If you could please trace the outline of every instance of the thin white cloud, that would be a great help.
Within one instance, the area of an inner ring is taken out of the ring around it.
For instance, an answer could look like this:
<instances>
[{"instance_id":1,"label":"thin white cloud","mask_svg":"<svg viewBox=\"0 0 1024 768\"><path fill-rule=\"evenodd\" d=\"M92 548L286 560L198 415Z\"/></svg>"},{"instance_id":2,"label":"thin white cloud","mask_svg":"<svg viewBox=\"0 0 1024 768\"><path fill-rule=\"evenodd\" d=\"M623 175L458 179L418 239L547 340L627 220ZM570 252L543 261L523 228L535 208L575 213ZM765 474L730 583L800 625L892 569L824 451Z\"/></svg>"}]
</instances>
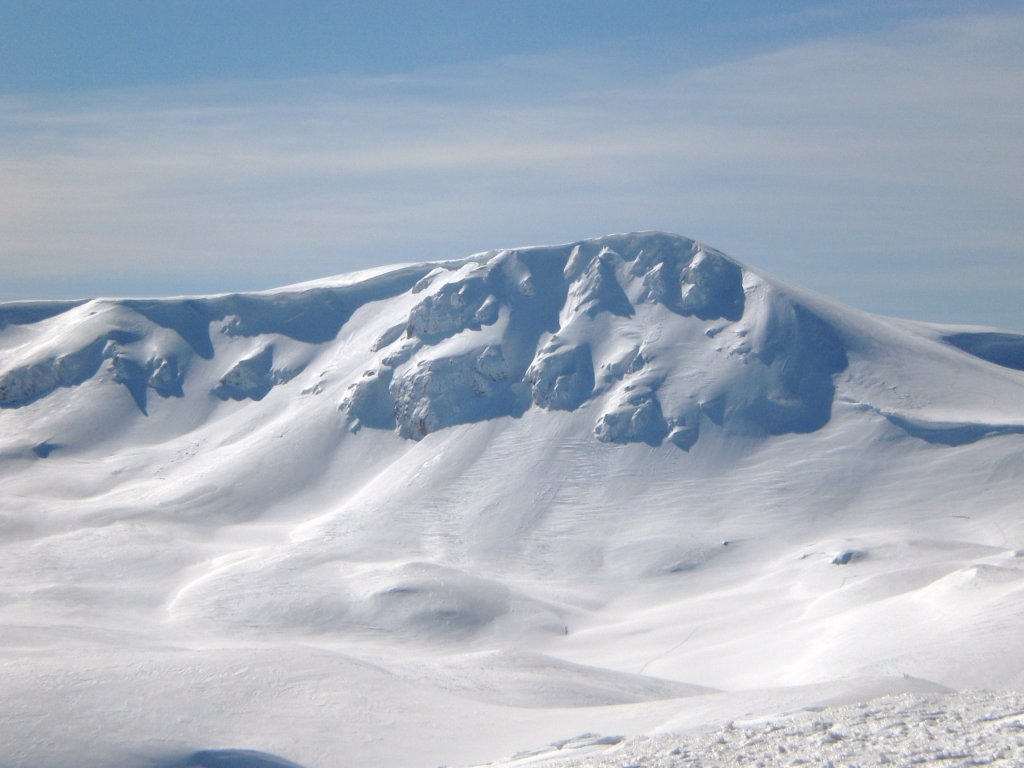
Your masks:
<instances>
[{"instance_id":1,"label":"thin white cloud","mask_svg":"<svg viewBox=\"0 0 1024 768\"><path fill-rule=\"evenodd\" d=\"M506 60L392 78L311 80L104 92L74 97L14 97L0 101L0 264L12 281L79 275L145 272L196 276L197 291L215 283L232 288L233 273L267 285L393 260L450 256L486 247L572 238L625 229L663 228L701 237L757 264L827 290L850 265L841 256L890 252L908 260L965 247L1002 255L1024 249L1024 141L1024 16L976 17L902 25L877 36L824 40L729 64L669 73L625 73L614 51L586 51ZM1010 278L1024 279L1022 266Z\"/></svg>"}]
</instances>

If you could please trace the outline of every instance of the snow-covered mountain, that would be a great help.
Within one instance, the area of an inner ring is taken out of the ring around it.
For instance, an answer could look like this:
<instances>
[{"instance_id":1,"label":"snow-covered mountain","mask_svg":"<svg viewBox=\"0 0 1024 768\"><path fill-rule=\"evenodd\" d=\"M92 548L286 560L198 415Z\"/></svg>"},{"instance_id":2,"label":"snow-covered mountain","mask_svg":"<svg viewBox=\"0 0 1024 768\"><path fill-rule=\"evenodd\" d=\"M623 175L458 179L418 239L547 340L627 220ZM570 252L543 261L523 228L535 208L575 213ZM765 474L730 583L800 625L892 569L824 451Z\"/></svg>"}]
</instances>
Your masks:
<instances>
[{"instance_id":1,"label":"snow-covered mountain","mask_svg":"<svg viewBox=\"0 0 1024 768\"><path fill-rule=\"evenodd\" d=\"M681 719L692 725L763 709L913 690L1024 685L1024 336L982 328L947 327L871 316L779 282L697 242L661 233L641 233L381 269L266 292L192 298L0 304L0 733L0 764L44 767L172 765L199 749L260 749L308 766L465 764L591 732L635 735Z\"/></svg>"}]
</instances>

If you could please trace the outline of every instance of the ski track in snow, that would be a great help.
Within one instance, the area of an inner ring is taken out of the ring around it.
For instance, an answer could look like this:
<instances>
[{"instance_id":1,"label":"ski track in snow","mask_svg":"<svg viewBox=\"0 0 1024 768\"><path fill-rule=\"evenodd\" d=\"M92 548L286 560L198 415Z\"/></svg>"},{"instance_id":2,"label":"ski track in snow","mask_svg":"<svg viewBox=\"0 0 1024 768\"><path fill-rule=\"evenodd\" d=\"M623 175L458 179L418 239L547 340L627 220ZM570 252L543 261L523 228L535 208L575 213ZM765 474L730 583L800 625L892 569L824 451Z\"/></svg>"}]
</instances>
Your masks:
<instances>
[{"instance_id":1,"label":"ski track in snow","mask_svg":"<svg viewBox=\"0 0 1024 768\"><path fill-rule=\"evenodd\" d=\"M951 327L874 317L779 282L693 240L642 232L550 247L486 252L457 261L386 268L261 293L161 299L0 304L0 765L39 768L229 768L470 765L533 749L510 764L585 759L595 765L876 765L891 751L893 764L1021 764L1017 708L1024 679L1024 337L992 329ZM1007 692L936 697L941 690Z\"/></svg>"}]
</instances>

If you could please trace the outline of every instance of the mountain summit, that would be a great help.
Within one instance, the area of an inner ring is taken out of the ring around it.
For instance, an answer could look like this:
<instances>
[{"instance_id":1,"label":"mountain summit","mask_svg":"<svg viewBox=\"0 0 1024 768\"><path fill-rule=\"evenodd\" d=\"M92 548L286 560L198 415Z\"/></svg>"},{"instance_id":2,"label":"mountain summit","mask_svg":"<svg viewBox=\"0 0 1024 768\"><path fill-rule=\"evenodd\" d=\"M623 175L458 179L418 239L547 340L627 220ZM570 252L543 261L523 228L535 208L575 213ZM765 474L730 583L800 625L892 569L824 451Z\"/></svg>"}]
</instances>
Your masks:
<instances>
[{"instance_id":1,"label":"mountain summit","mask_svg":"<svg viewBox=\"0 0 1024 768\"><path fill-rule=\"evenodd\" d=\"M0 712L7 764L105 766L171 765L187 752L236 748L282 755L304 766L334 766L340 753L362 764L413 765L482 761L589 730L645 732L678 717L684 707L742 714L750 702L812 701L908 690L1024 686L1024 517L1024 335L871 316L783 283L694 240L641 232L554 246L491 251L463 259L385 268L259 293L182 298L0 304L0 647L10 696ZM57 747L35 737L39 717L68 735ZM360 721L354 730L324 726L346 716Z\"/></svg>"}]
</instances>

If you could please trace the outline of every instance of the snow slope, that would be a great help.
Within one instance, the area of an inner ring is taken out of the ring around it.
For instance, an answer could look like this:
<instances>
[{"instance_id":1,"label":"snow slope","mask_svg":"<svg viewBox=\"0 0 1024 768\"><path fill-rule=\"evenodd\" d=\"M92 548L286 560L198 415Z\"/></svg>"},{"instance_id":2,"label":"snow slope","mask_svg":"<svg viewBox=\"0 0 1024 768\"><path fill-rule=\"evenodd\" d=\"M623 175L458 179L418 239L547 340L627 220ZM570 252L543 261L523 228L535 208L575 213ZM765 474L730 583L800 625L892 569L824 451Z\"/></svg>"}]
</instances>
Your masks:
<instances>
[{"instance_id":1,"label":"snow slope","mask_svg":"<svg viewBox=\"0 0 1024 768\"><path fill-rule=\"evenodd\" d=\"M1024 337L986 328L953 328L874 317L786 285L697 242L661 233L639 233L550 247L495 251L444 263L410 264L260 293L191 298L12 303L0 306L0 765L69 766L275 765L460 765L491 760L582 734L637 736L684 717L692 724L742 715L751 700L764 710L799 707L840 693L851 701L904 691L1024 687Z\"/></svg>"}]
</instances>

